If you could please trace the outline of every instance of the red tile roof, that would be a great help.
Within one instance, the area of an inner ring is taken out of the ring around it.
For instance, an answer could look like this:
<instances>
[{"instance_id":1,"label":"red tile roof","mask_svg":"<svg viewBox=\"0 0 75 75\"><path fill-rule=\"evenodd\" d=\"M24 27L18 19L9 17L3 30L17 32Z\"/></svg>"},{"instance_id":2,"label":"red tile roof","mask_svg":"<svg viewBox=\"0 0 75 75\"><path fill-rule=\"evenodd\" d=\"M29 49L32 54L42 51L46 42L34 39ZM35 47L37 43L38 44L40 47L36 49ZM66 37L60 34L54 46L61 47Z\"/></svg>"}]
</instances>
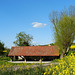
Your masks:
<instances>
[{"instance_id":1,"label":"red tile roof","mask_svg":"<svg viewBox=\"0 0 75 75\"><path fill-rule=\"evenodd\" d=\"M59 56L59 51L57 46L21 46L19 47L12 47L10 51L8 56Z\"/></svg>"}]
</instances>

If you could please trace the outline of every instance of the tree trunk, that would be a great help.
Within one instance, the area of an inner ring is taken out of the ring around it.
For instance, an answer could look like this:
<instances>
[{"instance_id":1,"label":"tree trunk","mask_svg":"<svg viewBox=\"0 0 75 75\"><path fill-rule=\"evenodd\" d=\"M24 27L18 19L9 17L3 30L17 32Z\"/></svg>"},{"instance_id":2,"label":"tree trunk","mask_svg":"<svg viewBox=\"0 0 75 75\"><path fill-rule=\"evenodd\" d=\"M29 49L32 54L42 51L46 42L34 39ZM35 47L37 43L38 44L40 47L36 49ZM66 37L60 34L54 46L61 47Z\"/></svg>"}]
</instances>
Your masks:
<instances>
[{"instance_id":1,"label":"tree trunk","mask_svg":"<svg viewBox=\"0 0 75 75\"><path fill-rule=\"evenodd\" d=\"M64 53L62 52L60 56L60 59L64 57Z\"/></svg>"},{"instance_id":2,"label":"tree trunk","mask_svg":"<svg viewBox=\"0 0 75 75\"><path fill-rule=\"evenodd\" d=\"M63 50L60 56L60 59L64 57L65 51L67 49L63 49Z\"/></svg>"}]
</instances>

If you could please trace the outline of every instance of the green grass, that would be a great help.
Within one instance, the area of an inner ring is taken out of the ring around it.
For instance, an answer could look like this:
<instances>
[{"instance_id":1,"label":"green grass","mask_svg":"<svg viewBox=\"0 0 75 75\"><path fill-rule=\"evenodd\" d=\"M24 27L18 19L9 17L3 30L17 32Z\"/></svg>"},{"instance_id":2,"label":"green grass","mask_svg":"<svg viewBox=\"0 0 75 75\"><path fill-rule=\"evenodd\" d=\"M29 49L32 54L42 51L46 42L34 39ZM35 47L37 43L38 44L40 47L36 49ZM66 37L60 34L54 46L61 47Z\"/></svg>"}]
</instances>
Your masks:
<instances>
[{"instance_id":1,"label":"green grass","mask_svg":"<svg viewBox=\"0 0 75 75\"><path fill-rule=\"evenodd\" d=\"M40 65L41 67L41 64L37 63L32 64L26 63L13 63L7 62L11 59L8 57L0 57L0 75L42 75L43 71L44 71L42 67L33 68L29 68L30 65L34 65L32 66L36 65ZM15 66L21 66L21 68L15 71L15 68L13 71L13 67L17 67ZM28 66L26 68L22 68L22 66L26 66L24 65ZM6 68L6 66L7 66L7 67Z\"/></svg>"},{"instance_id":2,"label":"green grass","mask_svg":"<svg viewBox=\"0 0 75 75\"><path fill-rule=\"evenodd\" d=\"M65 57L61 59L56 59L52 61L54 62L58 62L59 60L59 64L58 65L54 65L50 64L49 66L42 67L42 63L41 65L40 63L38 67L29 67L30 65L34 66L34 64L27 64L21 63L19 64L15 63L17 64L13 63L8 63L7 61L5 62L3 61L5 60L9 60L6 58L7 59L3 58L1 59L2 61L0 61L0 64L3 64L1 65L0 66L0 75L75 75L75 57L72 53L70 56L65 56ZM19 69L15 69L19 66L21 67ZM5 63L1 63L3 62ZM26 68L25 66L26 64Z\"/></svg>"},{"instance_id":3,"label":"green grass","mask_svg":"<svg viewBox=\"0 0 75 75\"><path fill-rule=\"evenodd\" d=\"M7 62L11 60L9 57L0 57L0 65L12 65L10 66L19 65L21 66L22 65L39 65L39 63L17 63Z\"/></svg>"},{"instance_id":4,"label":"green grass","mask_svg":"<svg viewBox=\"0 0 75 75\"><path fill-rule=\"evenodd\" d=\"M9 61L12 60L8 57L0 57L0 61Z\"/></svg>"},{"instance_id":5,"label":"green grass","mask_svg":"<svg viewBox=\"0 0 75 75\"><path fill-rule=\"evenodd\" d=\"M55 62L59 62L60 59L54 59L52 62L54 63Z\"/></svg>"},{"instance_id":6,"label":"green grass","mask_svg":"<svg viewBox=\"0 0 75 75\"><path fill-rule=\"evenodd\" d=\"M44 71L45 73L45 68L39 67L35 68L31 68L27 69L28 68L24 69L19 69L15 71L11 70L3 71L5 72L1 71L0 70L0 75L43 75Z\"/></svg>"}]
</instances>

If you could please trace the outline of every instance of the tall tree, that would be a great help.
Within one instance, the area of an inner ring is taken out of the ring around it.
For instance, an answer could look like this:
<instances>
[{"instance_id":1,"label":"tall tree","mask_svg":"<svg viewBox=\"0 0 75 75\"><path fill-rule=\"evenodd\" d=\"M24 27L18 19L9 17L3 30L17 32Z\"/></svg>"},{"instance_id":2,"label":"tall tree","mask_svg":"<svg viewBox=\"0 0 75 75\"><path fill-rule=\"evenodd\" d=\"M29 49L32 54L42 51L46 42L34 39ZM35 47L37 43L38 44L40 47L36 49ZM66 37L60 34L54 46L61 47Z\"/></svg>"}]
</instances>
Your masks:
<instances>
[{"instance_id":1,"label":"tall tree","mask_svg":"<svg viewBox=\"0 0 75 75\"><path fill-rule=\"evenodd\" d=\"M4 47L4 42L3 44L0 40L0 55L3 55Z\"/></svg>"},{"instance_id":2,"label":"tall tree","mask_svg":"<svg viewBox=\"0 0 75 75\"><path fill-rule=\"evenodd\" d=\"M28 34L28 35L24 32L20 32L20 33L16 35L16 38L17 40L13 42L15 45L20 46L30 46L30 43L33 38L33 37Z\"/></svg>"},{"instance_id":3,"label":"tall tree","mask_svg":"<svg viewBox=\"0 0 75 75\"><path fill-rule=\"evenodd\" d=\"M5 47L4 50L4 55L7 56L8 56L9 52L10 52L10 48Z\"/></svg>"},{"instance_id":4,"label":"tall tree","mask_svg":"<svg viewBox=\"0 0 75 75\"><path fill-rule=\"evenodd\" d=\"M51 13L50 16L50 20L53 24L55 32L55 41L56 45L58 45L61 51L61 56L60 57L61 59L68 50L71 45L75 39L75 6L70 6L68 10L64 10L59 13L60 12L53 11L52 15Z\"/></svg>"}]
</instances>

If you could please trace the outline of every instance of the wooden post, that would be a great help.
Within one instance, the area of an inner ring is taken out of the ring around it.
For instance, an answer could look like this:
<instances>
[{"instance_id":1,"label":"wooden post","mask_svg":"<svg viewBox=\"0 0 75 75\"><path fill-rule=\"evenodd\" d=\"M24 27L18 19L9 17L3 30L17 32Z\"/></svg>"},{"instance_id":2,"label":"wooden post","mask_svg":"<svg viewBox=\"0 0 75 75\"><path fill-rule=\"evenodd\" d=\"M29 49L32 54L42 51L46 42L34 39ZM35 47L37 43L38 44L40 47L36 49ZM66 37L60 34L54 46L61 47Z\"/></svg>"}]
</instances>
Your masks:
<instances>
[{"instance_id":1,"label":"wooden post","mask_svg":"<svg viewBox=\"0 0 75 75\"><path fill-rule=\"evenodd\" d=\"M15 61L15 57L14 55L14 59Z\"/></svg>"},{"instance_id":2,"label":"wooden post","mask_svg":"<svg viewBox=\"0 0 75 75\"><path fill-rule=\"evenodd\" d=\"M42 57L40 55L40 64L42 61Z\"/></svg>"},{"instance_id":3,"label":"wooden post","mask_svg":"<svg viewBox=\"0 0 75 75\"><path fill-rule=\"evenodd\" d=\"M26 63L26 57L24 55L24 60Z\"/></svg>"}]
</instances>

